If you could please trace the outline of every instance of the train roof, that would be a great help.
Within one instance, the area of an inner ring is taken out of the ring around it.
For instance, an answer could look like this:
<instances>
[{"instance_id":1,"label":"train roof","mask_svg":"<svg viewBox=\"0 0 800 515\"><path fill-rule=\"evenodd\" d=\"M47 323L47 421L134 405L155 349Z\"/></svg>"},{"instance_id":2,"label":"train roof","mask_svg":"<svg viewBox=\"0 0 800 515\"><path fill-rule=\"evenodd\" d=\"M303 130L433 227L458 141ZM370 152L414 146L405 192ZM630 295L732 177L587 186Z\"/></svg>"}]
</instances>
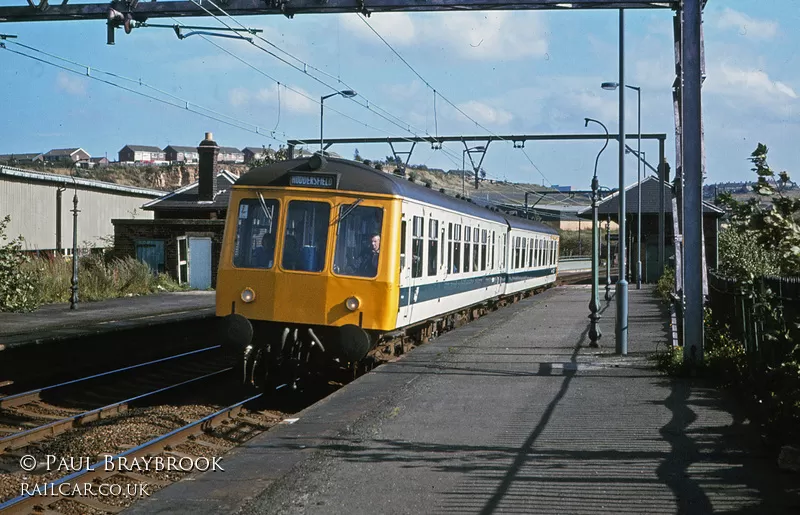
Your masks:
<instances>
[{"instance_id":1,"label":"train roof","mask_svg":"<svg viewBox=\"0 0 800 515\"><path fill-rule=\"evenodd\" d=\"M290 187L290 174L314 175L335 174L339 175L337 190L392 195L404 197L490 220L507 223L513 228L524 229L552 234L557 234L556 230L544 224L494 211L462 199L458 199L427 187L420 185L396 175L384 172L355 161L330 157L326 157L320 167L319 155L305 158L282 161L256 168L244 174L236 181L235 186L257 186Z\"/></svg>"}]
</instances>

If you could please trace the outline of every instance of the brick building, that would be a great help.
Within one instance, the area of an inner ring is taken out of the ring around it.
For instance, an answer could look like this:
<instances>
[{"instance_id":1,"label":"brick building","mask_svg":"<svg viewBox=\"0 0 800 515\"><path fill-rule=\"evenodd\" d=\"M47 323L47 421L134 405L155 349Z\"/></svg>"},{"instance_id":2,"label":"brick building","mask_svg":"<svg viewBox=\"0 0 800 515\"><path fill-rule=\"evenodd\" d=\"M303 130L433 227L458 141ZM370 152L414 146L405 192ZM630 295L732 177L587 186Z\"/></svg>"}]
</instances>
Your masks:
<instances>
[{"instance_id":1,"label":"brick building","mask_svg":"<svg viewBox=\"0 0 800 515\"><path fill-rule=\"evenodd\" d=\"M215 286L230 191L237 178L226 171L220 171L217 159L220 149L212 139L211 133L207 133L206 138L197 148L199 159L198 181L144 205L143 209L154 213L154 220L112 220L115 230L114 234L115 254L119 256L131 256L148 263L152 270L168 274L181 283L193 288L204 289Z\"/></svg>"}]
</instances>

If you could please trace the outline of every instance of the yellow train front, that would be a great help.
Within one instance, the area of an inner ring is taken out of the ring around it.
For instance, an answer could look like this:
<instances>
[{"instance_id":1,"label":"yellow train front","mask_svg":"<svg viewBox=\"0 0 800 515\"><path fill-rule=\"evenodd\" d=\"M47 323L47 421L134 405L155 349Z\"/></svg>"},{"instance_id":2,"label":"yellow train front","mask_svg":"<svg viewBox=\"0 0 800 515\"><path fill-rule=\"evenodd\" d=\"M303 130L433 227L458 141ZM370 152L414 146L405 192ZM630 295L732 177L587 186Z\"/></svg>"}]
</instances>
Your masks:
<instances>
[{"instance_id":1,"label":"yellow train front","mask_svg":"<svg viewBox=\"0 0 800 515\"><path fill-rule=\"evenodd\" d=\"M258 385L266 378L286 382L285 372L295 375L303 372L295 367L311 369L327 364L345 364L357 362L365 356L378 335L394 329L398 311L399 243L396 238L387 237L388 227L399 226L401 200L392 195L369 192L381 190L382 173L370 174L377 184L363 184L363 173L347 176L347 169L360 168L359 164L331 166L329 161L317 155L310 159L286 161L253 170L239 179L232 190L218 275L216 303L217 315L224 317L224 340L243 352L242 366L248 382Z\"/></svg>"},{"instance_id":2,"label":"yellow train front","mask_svg":"<svg viewBox=\"0 0 800 515\"><path fill-rule=\"evenodd\" d=\"M222 340L242 357L240 365L246 382L256 386L287 383L326 367L350 367L362 360L377 343L410 334L425 339L451 327L473 307L496 305L503 298L516 298L555 281L558 258L558 232L542 224L503 214L444 194L356 162L314 155L310 158L285 161L254 169L240 178L232 188L217 281L217 315L222 317Z\"/></svg>"}]
</instances>

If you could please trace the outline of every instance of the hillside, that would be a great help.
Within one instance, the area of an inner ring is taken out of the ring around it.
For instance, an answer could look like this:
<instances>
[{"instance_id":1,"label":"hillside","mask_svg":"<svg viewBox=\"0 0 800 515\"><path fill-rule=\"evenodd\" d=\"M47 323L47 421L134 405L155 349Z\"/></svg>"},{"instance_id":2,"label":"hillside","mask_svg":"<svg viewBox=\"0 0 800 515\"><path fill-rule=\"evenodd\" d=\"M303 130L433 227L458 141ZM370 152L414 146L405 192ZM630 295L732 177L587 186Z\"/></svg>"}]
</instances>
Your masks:
<instances>
[{"instance_id":1,"label":"hillside","mask_svg":"<svg viewBox=\"0 0 800 515\"><path fill-rule=\"evenodd\" d=\"M197 181L197 164L187 165L133 166L111 165L107 167L88 169L76 169L37 165L23 167L30 170L67 175L74 173L78 177L125 185L171 191ZM487 179L481 180L479 188L475 189L474 178L467 174L464 189L465 195L480 204L514 203L523 204L525 191L542 191L551 190L540 185L512 183ZM445 172L440 170L423 169L408 167L406 171L406 177L420 184L430 184L431 189L442 190L451 196L462 195L462 176L460 171ZM238 176L250 169L250 165L226 165L221 168ZM394 173L395 165L386 165L381 168L386 173Z\"/></svg>"}]
</instances>

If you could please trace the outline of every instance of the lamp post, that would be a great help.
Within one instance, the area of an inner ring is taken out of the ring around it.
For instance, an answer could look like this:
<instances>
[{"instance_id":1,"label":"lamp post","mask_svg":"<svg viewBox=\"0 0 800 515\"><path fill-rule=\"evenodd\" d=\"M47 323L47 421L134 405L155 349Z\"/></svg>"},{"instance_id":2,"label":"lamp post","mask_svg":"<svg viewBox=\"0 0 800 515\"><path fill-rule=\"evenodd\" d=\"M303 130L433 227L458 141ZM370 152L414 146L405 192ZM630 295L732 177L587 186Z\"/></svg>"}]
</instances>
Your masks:
<instances>
[{"instance_id":1,"label":"lamp post","mask_svg":"<svg viewBox=\"0 0 800 515\"><path fill-rule=\"evenodd\" d=\"M606 139L604 145L597 155L594 168L594 172L591 184L592 218L592 296L589 304L591 325L589 335L591 342L589 347L599 347L598 341L602 335L597 321L602 317L598 314L599 308L598 292L599 270L599 230L598 213L599 185L597 177L597 167L600 156L607 146L609 138L606 126L602 123L594 119L589 118L585 118L585 128L590 121L599 124L604 130L606 134Z\"/></svg>"},{"instance_id":2,"label":"lamp post","mask_svg":"<svg viewBox=\"0 0 800 515\"><path fill-rule=\"evenodd\" d=\"M641 88L637 86L626 85L625 87L636 91L638 103L638 131L637 156L637 201L638 205L637 226L637 289L641 289L642 268L641 255L641 174L642 168L641 133ZM619 83L613 82L606 82L601 85L602 89L611 90L615 90L619 85Z\"/></svg>"},{"instance_id":3,"label":"lamp post","mask_svg":"<svg viewBox=\"0 0 800 515\"><path fill-rule=\"evenodd\" d=\"M324 100L331 97L339 95L348 98L356 97L357 93L352 90L343 90L327 95L320 97L320 154L323 155L324 153L323 136L323 126L324 104Z\"/></svg>"},{"instance_id":4,"label":"lamp post","mask_svg":"<svg viewBox=\"0 0 800 515\"><path fill-rule=\"evenodd\" d=\"M73 234L72 257L73 272L71 283L70 310L74 310L77 308L78 298L78 250L77 246L78 238L77 232L78 228L78 204L77 187L75 184L75 191L73 199L73 203L74 207L72 211L73 215ZM73 177L73 183L75 183L74 175Z\"/></svg>"},{"instance_id":5,"label":"lamp post","mask_svg":"<svg viewBox=\"0 0 800 515\"><path fill-rule=\"evenodd\" d=\"M483 146L476 146L471 148L468 148L462 151L462 197L465 196L465 154L468 152L472 152L474 151L479 152L483 152L487 149Z\"/></svg>"},{"instance_id":6,"label":"lamp post","mask_svg":"<svg viewBox=\"0 0 800 515\"><path fill-rule=\"evenodd\" d=\"M605 300L609 301L611 297L610 295L611 279L611 247L610 224L610 212L607 216L606 236L607 246L607 254L606 275L606 279Z\"/></svg>"}]
</instances>

